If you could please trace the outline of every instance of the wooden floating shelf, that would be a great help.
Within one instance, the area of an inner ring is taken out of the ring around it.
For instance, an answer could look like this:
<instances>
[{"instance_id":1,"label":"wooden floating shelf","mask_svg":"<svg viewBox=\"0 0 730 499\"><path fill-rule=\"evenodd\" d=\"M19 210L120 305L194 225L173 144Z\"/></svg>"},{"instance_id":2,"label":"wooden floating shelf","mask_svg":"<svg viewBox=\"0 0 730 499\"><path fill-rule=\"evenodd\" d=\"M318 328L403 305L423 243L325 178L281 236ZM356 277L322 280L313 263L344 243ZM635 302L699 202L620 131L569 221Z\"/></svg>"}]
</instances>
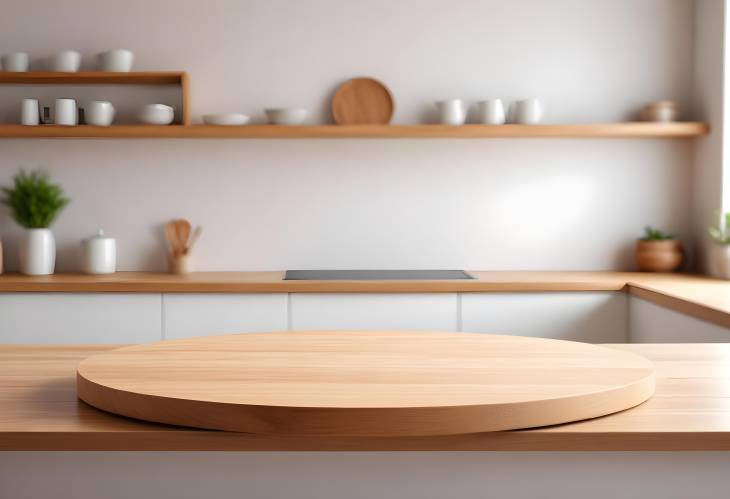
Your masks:
<instances>
[{"instance_id":1,"label":"wooden floating shelf","mask_svg":"<svg viewBox=\"0 0 730 499\"><path fill-rule=\"evenodd\" d=\"M181 85L187 78L186 73L181 71L173 72L106 72L96 71L94 72L77 72L73 73L65 72L0 72L0 84L20 85L25 84L49 84L78 85L106 85L110 84L129 85Z\"/></svg>"},{"instance_id":2,"label":"wooden floating shelf","mask_svg":"<svg viewBox=\"0 0 730 499\"><path fill-rule=\"evenodd\" d=\"M165 126L143 125L115 125L108 127L86 126L56 126L52 125L28 126L13 124L0 125L0 138L181 138L281 139L388 138L611 138L690 138L709 134L709 125L698 122L653 123L642 122L627 123L519 125L468 125L458 126L436 125L323 125L289 126L264 125L228 126L198 125L175 125Z\"/></svg>"},{"instance_id":3,"label":"wooden floating shelf","mask_svg":"<svg viewBox=\"0 0 730 499\"><path fill-rule=\"evenodd\" d=\"M0 72L0 85L26 85L30 84L45 85L134 85L157 86L164 85L179 86L182 94L181 120L184 127L191 123L189 108L189 81L187 73L182 71L168 72L97 72L17 72ZM124 134L118 135L109 135L92 132L100 127L78 127L87 129L86 133L78 135L58 129L64 127L56 127L50 126L48 130L57 128L56 133L45 130L29 135L15 135L12 128L16 126L24 128L20 125L0 125L0 138L67 137L135 137L135 135ZM115 128L114 134L121 132Z\"/></svg>"}]
</instances>

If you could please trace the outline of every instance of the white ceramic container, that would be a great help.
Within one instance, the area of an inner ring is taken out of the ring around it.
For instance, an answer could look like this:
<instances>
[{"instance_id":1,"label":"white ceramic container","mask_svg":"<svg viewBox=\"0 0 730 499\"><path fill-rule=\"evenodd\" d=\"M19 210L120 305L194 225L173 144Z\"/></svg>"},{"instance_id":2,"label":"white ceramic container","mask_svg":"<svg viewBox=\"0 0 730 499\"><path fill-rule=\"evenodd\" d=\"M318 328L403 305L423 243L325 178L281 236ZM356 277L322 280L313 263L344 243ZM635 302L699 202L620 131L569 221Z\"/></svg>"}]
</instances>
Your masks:
<instances>
[{"instance_id":1,"label":"white ceramic container","mask_svg":"<svg viewBox=\"0 0 730 499\"><path fill-rule=\"evenodd\" d=\"M79 52L72 50L65 50L52 55L49 59L48 63L50 71L67 72L76 72L79 70L81 62L81 55Z\"/></svg>"},{"instance_id":2,"label":"white ceramic container","mask_svg":"<svg viewBox=\"0 0 730 499\"><path fill-rule=\"evenodd\" d=\"M216 114L209 114L203 115L203 122L207 124L214 125L230 126L243 125L247 124L250 119L247 115L236 113L220 113Z\"/></svg>"},{"instance_id":3,"label":"white ceramic container","mask_svg":"<svg viewBox=\"0 0 730 499\"><path fill-rule=\"evenodd\" d=\"M78 124L78 111L75 99L63 98L59 98L55 100L54 111L54 124L72 126Z\"/></svg>"},{"instance_id":4,"label":"white ceramic container","mask_svg":"<svg viewBox=\"0 0 730 499\"><path fill-rule=\"evenodd\" d=\"M506 118L504 105L502 99L493 99L491 100L481 101L477 103L478 118L478 122L482 124L497 125L505 124Z\"/></svg>"},{"instance_id":5,"label":"white ceramic container","mask_svg":"<svg viewBox=\"0 0 730 499\"><path fill-rule=\"evenodd\" d=\"M450 99L436 102L436 106L439 112L440 123L447 125L463 125L466 117L466 109L462 100L458 99Z\"/></svg>"},{"instance_id":6,"label":"white ceramic container","mask_svg":"<svg viewBox=\"0 0 730 499\"><path fill-rule=\"evenodd\" d=\"M537 124L541 122L544 114L544 107L541 101L535 98L530 98L514 102L513 122L521 124Z\"/></svg>"},{"instance_id":7,"label":"white ceramic container","mask_svg":"<svg viewBox=\"0 0 730 499\"><path fill-rule=\"evenodd\" d=\"M139 117L140 121L146 124L157 125L168 125L172 123L174 119L174 108L170 106L162 104L147 104L140 110Z\"/></svg>"},{"instance_id":8,"label":"white ceramic container","mask_svg":"<svg viewBox=\"0 0 730 499\"><path fill-rule=\"evenodd\" d=\"M128 72L132 69L134 58L133 52L125 49L117 49L97 54L98 67L101 71L116 72Z\"/></svg>"},{"instance_id":9,"label":"white ceramic container","mask_svg":"<svg viewBox=\"0 0 730 499\"><path fill-rule=\"evenodd\" d=\"M300 125L305 121L307 114L307 110L299 108L267 108L265 112L270 123L278 125Z\"/></svg>"},{"instance_id":10,"label":"white ceramic container","mask_svg":"<svg viewBox=\"0 0 730 499\"><path fill-rule=\"evenodd\" d=\"M35 228L31 229L27 229L21 238L19 246L20 272L24 274L29 275L48 275L53 274L55 266L56 249L54 236L50 229L44 228Z\"/></svg>"},{"instance_id":11,"label":"white ceramic container","mask_svg":"<svg viewBox=\"0 0 730 499\"><path fill-rule=\"evenodd\" d=\"M22 103L21 116L21 124L31 126L39 125L40 119L40 112L39 103L37 99L23 99Z\"/></svg>"},{"instance_id":12,"label":"white ceramic container","mask_svg":"<svg viewBox=\"0 0 730 499\"><path fill-rule=\"evenodd\" d=\"M108 274L116 272L116 239L104 235L103 230L99 230L97 234L82 240L82 271L89 274Z\"/></svg>"},{"instance_id":13,"label":"white ceramic container","mask_svg":"<svg viewBox=\"0 0 730 499\"><path fill-rule=\"evenodd\" d=\"M85 108L85 118L87 124L97 126L110 126L114 119L115 113L115 109L111 102L107 101L90 101Z\"/></svg>"},{"instance_id":14,"label":"white ceramic container","mask_svg":"<svg viewBox=\"0 0 730 499\"><path fill-rule=\"evenodd\" d=\"M8 72L27 72L29 68L29 57L27 53L21 52L14 53L3 55L0 61L2 64L2 70Z\"/></svg>"}]
</instances>

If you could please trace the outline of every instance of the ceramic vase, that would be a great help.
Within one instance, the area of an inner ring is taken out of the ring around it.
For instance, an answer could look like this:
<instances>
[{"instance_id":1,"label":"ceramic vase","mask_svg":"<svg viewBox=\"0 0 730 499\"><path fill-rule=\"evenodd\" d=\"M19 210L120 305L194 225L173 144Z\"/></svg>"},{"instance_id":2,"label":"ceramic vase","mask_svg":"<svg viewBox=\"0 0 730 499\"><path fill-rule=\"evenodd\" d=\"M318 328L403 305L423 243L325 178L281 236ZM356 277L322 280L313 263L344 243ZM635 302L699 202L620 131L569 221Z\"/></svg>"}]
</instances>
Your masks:
<instances>
[{"instance_id":1,"label":"ceramic vase","mask_svg":"<svg viewBox=\"0 0 730 499\"><path fill-rule=\"evenodd\" d=\"M636 261L641 271L658 272L671 272L677 269L682 263L684 254L680 240L670 239L659 241L638 241L635 254Z\"/></svg>"},{"instance_id":2,"label":"ceramic vase","mask_svg":"<svg viewBox=\"0 0 730 499\"><path fill-rule=\"evenodd\" d=\"M710 273L715 276L723 279L730 280L730 245L723 245L715 244L711 247L710 254Z\"/></svg>"},{"instance_id":3,"label":"ceramic vase","mask_svg":"<svg viewBox=\"0 0 730 499\"><path fill-rule=\"evenodd\" d=\"M26 229L25 233L21 239L19 247L20 267L21 273L28 275L47 275L54 274L56 251L54 236L50 229L44 228L34 228L32 229Z\"/></svg>"}]
</instances>

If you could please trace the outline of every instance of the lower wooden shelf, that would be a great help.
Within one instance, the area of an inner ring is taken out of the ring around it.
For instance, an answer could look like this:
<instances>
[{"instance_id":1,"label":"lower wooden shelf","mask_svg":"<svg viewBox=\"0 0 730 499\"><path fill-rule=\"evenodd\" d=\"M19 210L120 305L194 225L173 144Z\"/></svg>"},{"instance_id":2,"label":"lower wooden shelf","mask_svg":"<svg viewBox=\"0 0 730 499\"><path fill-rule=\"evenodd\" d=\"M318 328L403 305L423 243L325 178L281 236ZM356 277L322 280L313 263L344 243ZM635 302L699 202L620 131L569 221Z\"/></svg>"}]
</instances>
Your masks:
<instances>
[{"instance_id":1,"label":"lower wooden shelf","mask_svg":"<svg viewBox=\"0 0 730 499\"><path fill-rule=\"evenodd\" d=\"M108 127L43 125L39 126L28 126L13 124L0 125L0 139L21 138L178 138L182 139L203 138L259 139L376 138L602 138L690 138L709 134L709 125L699 122L653 123L644 122L589 124L499 125L467 125L459 126L437 125L315 125L293 126L261 125L231 126L197 125L172 125L166 126L144 125L116 125Z\"/></svg>"}]
</instances>

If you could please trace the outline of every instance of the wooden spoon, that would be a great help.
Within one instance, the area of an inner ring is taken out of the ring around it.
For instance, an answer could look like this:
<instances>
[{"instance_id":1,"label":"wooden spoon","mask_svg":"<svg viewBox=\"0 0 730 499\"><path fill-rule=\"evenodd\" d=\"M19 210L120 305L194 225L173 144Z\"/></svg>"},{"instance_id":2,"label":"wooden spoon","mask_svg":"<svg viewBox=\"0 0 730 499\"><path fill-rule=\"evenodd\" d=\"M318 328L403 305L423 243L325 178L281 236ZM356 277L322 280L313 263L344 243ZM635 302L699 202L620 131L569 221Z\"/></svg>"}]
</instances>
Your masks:
<instances>
[{"instance_id":1,"label":"wooden spoon","mask_svg":"<svg viewBox=\"0 0 730 499\"><path fill-rule=\"evenodd\" d=\"M165 226L165 235L168 243L170 247L171 252L173 256L179 256L179 247L178 238L175 221L169 221Z\"/></svg>"},{"instance_id":2,"label":"wooden spoon","mask_svg":"<svg viewBox=\"0 0 730 499\"><path fill-rule=\"evenodd\" d=\"M198 239L202 231L202 227L201 226L197 226L193 232L189 242L186 247L185 250L184 254L188 254L191 250Z\"/></svg>"},{"instance_id":3,"label":"wooden spoon","mask_svg":"<svg viewBox=\"0 0 730 499\"><path fill-rule=\"evenodd\" d=\"M175 222L175 226L177 235L179 252L181 254L185 254L187 249L190 238L191 230L191 225L189 221L185 219L177 219Z\"/></svg>"}]
</instances>

